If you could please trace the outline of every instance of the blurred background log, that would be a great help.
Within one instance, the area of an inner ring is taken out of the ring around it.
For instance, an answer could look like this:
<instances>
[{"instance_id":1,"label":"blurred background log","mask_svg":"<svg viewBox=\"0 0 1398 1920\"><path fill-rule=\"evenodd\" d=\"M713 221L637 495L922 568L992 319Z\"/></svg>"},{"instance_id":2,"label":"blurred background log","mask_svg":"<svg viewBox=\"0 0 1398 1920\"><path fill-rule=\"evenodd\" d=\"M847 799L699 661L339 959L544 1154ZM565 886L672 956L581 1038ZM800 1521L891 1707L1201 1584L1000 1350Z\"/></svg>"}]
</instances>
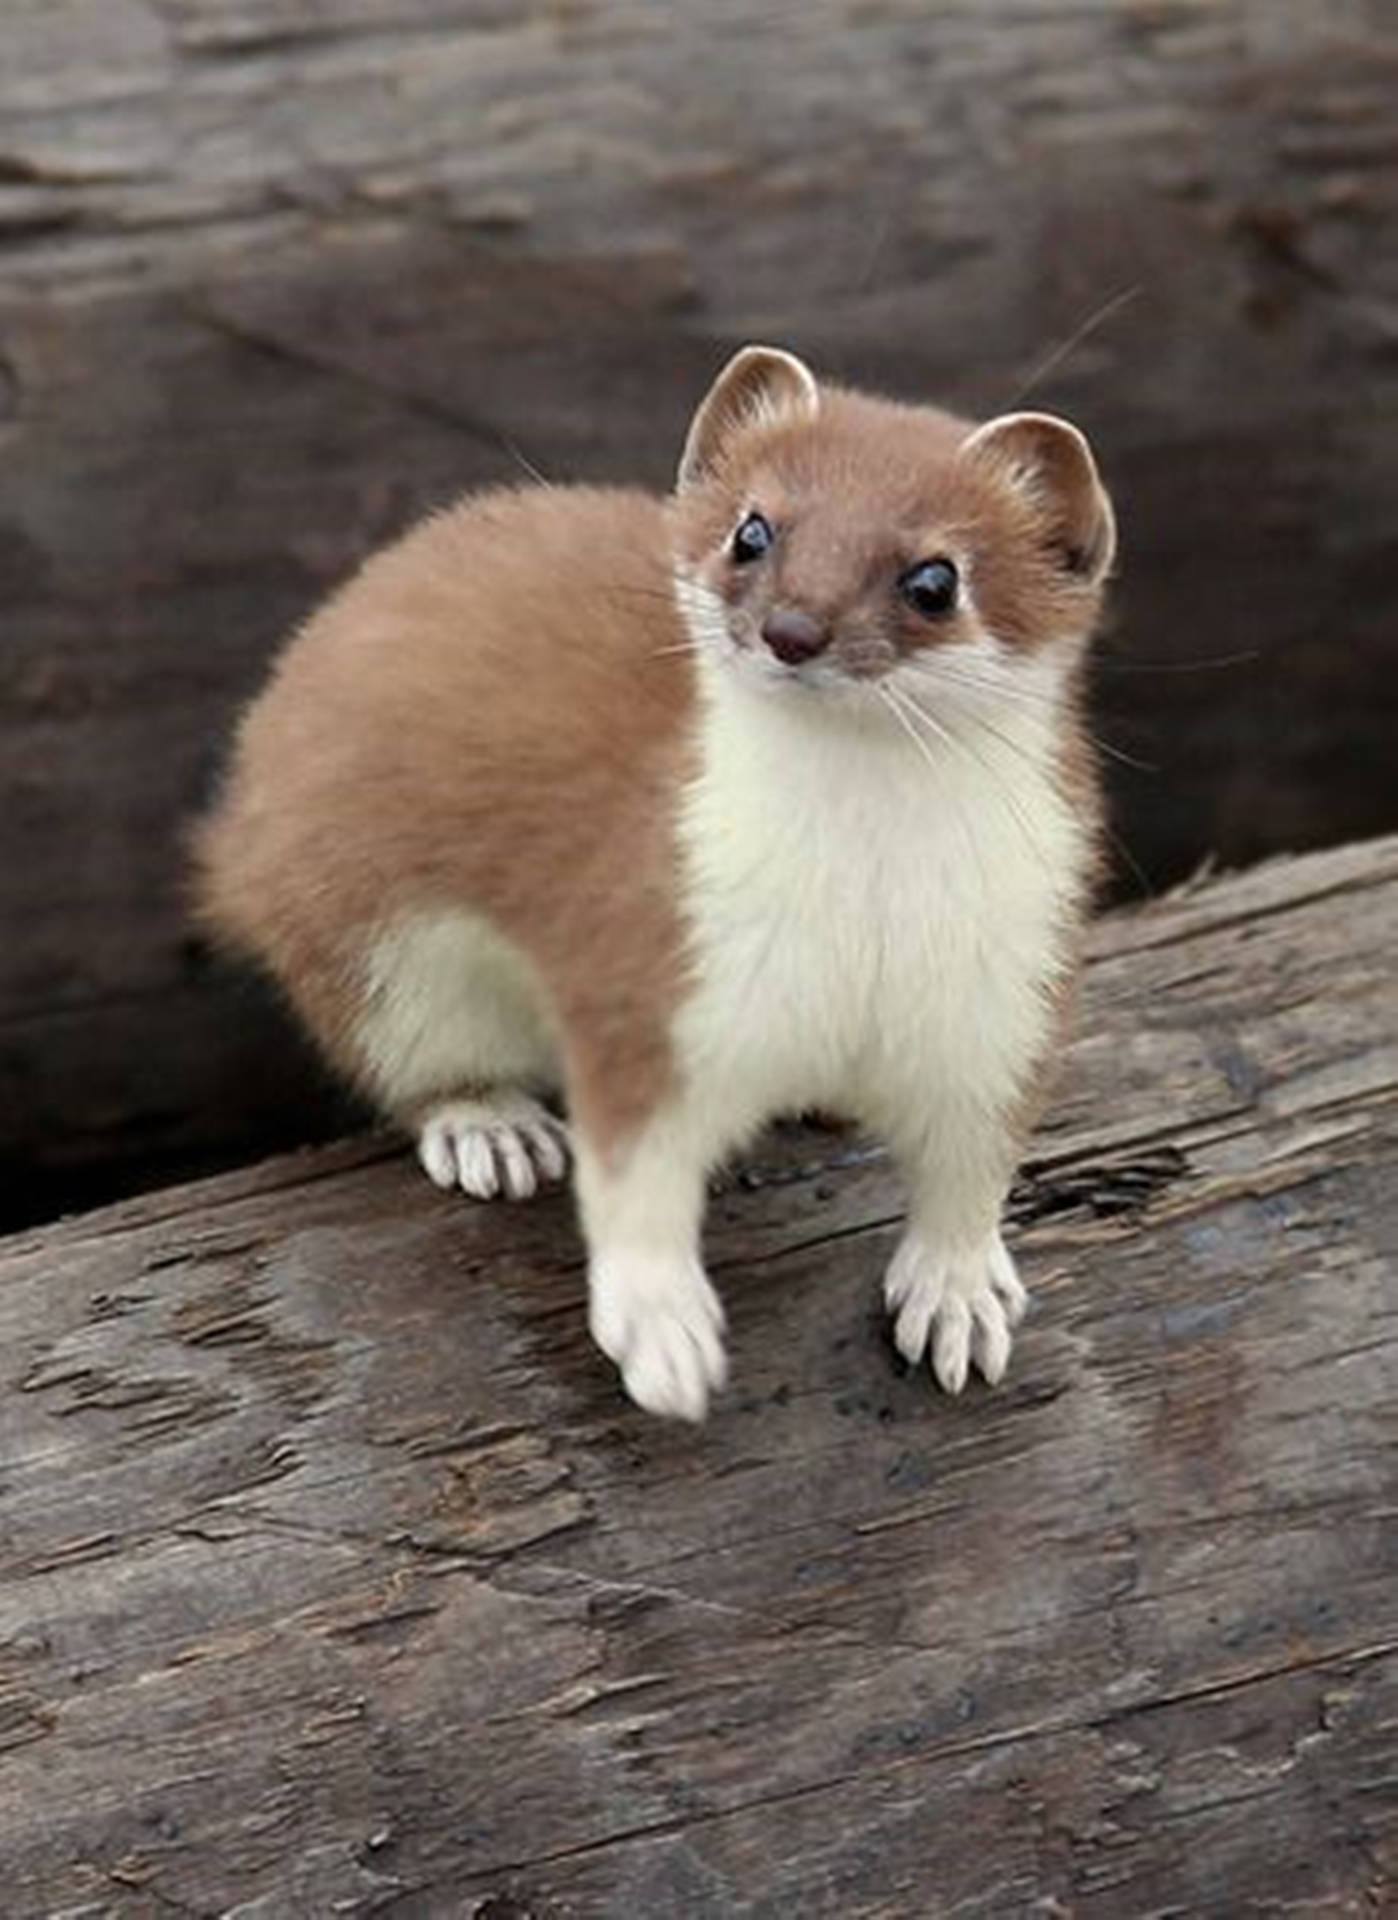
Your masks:
<instances>
[{"instance_id":1,"label":"blurred background log","mask_svg":"<svg viewBox=\"0 0 1398 1920\"><path fill-rule=\"evenodd\" d=\"M342 1124L338 1108L259 989L212 970L182 920L178 834L208 788L228 725L283 631L368 548L459 489L528 472L665 482L688 409L724 352L749 336L784 340L833 373L985 413L1024 394L1078 417L1097 439L1126 530L1122 578L1098 687L1103 738L1146 768L1111 761L1126 890L1176 877L1210 854L1228 863L1381 829L1395 820L1392 642L1398 603L1398 50L1387 0L1048 0L1032 8L869 0L773 7L439 0L8 0L0 35L0 1203L9 1219Z\"/></svg>"}]
</instances>

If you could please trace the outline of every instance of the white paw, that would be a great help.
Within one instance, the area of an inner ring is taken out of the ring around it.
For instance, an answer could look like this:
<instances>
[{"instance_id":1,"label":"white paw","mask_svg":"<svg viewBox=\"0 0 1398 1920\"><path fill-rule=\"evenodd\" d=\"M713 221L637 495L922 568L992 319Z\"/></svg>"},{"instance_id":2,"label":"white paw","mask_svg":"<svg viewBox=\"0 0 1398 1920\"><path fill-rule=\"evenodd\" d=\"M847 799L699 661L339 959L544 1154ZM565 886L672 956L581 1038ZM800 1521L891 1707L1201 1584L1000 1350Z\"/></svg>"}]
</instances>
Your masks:
<instances>
[{"instance_id":1,"label":"white paw","mask_svg":"<svg viewBox=\"0 0 1398 1920\"><path fill-rule=\"evenodd\" d=\"M418 1159L431 1180L442 1189L458 1186L473 1197L523 1199L533 1195L541 1183L562 1179L568 1167L567 1133L562 1123L537 1101L520 1092L503 1092L488 1099L447 1101L428 1114L418 1130Z\"/></svg>"},{"instance_id":2,"label":"white paw","mask_svg":"<svg viewBox=\"0 0 1398 1920\"><path fill-rule=\"evenodd\" d=\"M931 1367L940 1385L951 1394L962 1391L972 1361L989 1384L997 1384L1005 1372L1012 1344L1012 1331L1023 1315L1028 1298L998 1232L970 1251L944 1251L910 1228L896 1252L885 1277L884 1294L889 1311L895 1315L894 1338L899 1351L910 1364L917 1364L930 1346Z\"/></svg>"},{"instance_id":3,"label":"white paw","mask_svg":"<svg viewBox=\"0 0 1398 1920\"><path fill-rule=\"evenodd\" d=\"M710 1393L723 1387L727 1370L722 1338L724 1319L722 1305L697 1260L686 1256L663 1258L611 1254L594 1260L590 1276L590 1328L594 1341L619 1368L630 1399L650 1413L698 1422L704 1418Z\"/></svg>"}]
</instances>

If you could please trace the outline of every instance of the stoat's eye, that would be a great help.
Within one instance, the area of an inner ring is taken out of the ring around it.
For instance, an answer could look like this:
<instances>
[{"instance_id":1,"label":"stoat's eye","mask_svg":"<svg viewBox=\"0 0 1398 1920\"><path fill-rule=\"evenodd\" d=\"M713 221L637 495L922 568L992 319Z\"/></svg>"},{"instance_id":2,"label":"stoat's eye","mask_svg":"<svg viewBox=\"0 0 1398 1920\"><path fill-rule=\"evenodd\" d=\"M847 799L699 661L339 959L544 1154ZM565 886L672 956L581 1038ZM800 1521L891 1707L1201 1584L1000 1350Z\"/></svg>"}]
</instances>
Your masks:
<instances>
[{"instance_id":1,"label":"stoat's eye","mask_svg":"<svg viewBox=\"0 0 1398 1920\"><path fill-rule=\"evenodd\" d=\"M901 576L899 586L903 598L914 610L925 618L936 618L954 610L958 595L958 572L954 563L946 558L940 557L918 563Z\"/></svg>"},{"instance_id":2,"label":"stoat's eye","mask_svg":"<svg viewBox=\"0 0 1398 1920\"><path fill-rule=\"evenodd\" d=\"M748 513L739 524L732 537L731 556L734 562L740 565L755 561L768 551L775 538L774 530L769 522L761 513L754 511Z\"/></svg>"}]
</instances>

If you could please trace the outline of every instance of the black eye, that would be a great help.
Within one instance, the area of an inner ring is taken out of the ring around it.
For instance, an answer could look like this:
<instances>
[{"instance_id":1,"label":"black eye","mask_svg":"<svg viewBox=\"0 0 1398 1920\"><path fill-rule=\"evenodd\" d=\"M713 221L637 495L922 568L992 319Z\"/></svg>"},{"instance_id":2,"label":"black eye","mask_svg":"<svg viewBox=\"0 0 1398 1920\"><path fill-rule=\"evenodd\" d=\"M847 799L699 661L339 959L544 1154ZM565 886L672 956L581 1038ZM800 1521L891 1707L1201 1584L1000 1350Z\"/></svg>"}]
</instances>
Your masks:
<instances>
[{"instance_id":1,"label":"black eye","mask_svg":"<svg viewBox=\"0 0 1398 1920\"><path fill-rule=\"evenodd\" d=\"M775 537L773 528L763 515L755 511L747 514L738 526L732 538L731 555L734 562L741 565L759 559L771 546Z\"/></svg>"},{"instance_id":2,"label":"black eye","mask_svg":"<svg viewBox=\"0 0 1398 1920\"><path fill-rule=\"evenodd\" d=\"M934 618L950 612L957 604L958 574L954 563L945 558L936 558L919 563L907 571L899 581L900 591L909 605L924 618Z\"/></svg>"}]
</instances>

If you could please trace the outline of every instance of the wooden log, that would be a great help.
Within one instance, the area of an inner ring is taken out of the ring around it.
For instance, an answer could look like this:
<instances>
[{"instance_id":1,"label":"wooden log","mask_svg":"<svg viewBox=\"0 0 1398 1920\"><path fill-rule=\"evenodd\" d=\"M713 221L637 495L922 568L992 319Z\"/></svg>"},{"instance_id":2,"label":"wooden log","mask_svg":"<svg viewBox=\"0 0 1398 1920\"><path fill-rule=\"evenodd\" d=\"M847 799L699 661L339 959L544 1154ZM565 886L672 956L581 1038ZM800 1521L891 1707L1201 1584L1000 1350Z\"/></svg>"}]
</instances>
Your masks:
<instances>
[{"instance_id":1,"label":"wooden log","mask_svg":"<svg viewBox=\"0 0 1398 1920\"><path fill-rule=\"evenodd\" d=\"M896 1362L875 1305L901 1202L884 1159L841 1134L776 1133L714 1199L708 1250L730 1310L734 1385L702 1431L660 1426L628 1407L585 1335L580 1250L564 1200L485 1209L432 1192L405 1155L371 1139L304 1154L17 1238L0 1248L0 1840L6 1916L370 1914L552 1916L1385 1914L1398 1904L1398 1319L1398 1065L1392 961L1398 918L1398 838L1267 866L1102 924L1060 1093L1015 1197L1016 1242L1036 1300L1006 1385L948 1400Z\"/></svg>"},{"instance_id":2,"label":"wooden log","mask_svg":"<svg viewBox=\"0 0 1398 1920\"><path fill-rule=\"evenodd\" d=\"M1391 505L1398 479L1398 201L1389 0L1318 6L1251 0L1050 0L997 13L976 0L810 0L798 9L548 0L7 0L0 36L0 1125L0 1208L37 1210L54 1184L115 1161L172 1162L330 1125L334 1111L267 1005L209 975L181 916L178 829L206 790L228 725L286 627L378 541L461 488L522 473L666 481L688 408L723 354L745 336L779 337L831 372L985 412L1031 396L1079 415L1099 441L1125 529L1117 634L1104 656L1100 732L1154 772L1112 762L1122 842L1153 879L1176 877L1212 849L1227 862L1394 826L1390 647L1398 605ZM1094 313L1099 328L1044 367Z\"/></svg>"}]
</instances>

